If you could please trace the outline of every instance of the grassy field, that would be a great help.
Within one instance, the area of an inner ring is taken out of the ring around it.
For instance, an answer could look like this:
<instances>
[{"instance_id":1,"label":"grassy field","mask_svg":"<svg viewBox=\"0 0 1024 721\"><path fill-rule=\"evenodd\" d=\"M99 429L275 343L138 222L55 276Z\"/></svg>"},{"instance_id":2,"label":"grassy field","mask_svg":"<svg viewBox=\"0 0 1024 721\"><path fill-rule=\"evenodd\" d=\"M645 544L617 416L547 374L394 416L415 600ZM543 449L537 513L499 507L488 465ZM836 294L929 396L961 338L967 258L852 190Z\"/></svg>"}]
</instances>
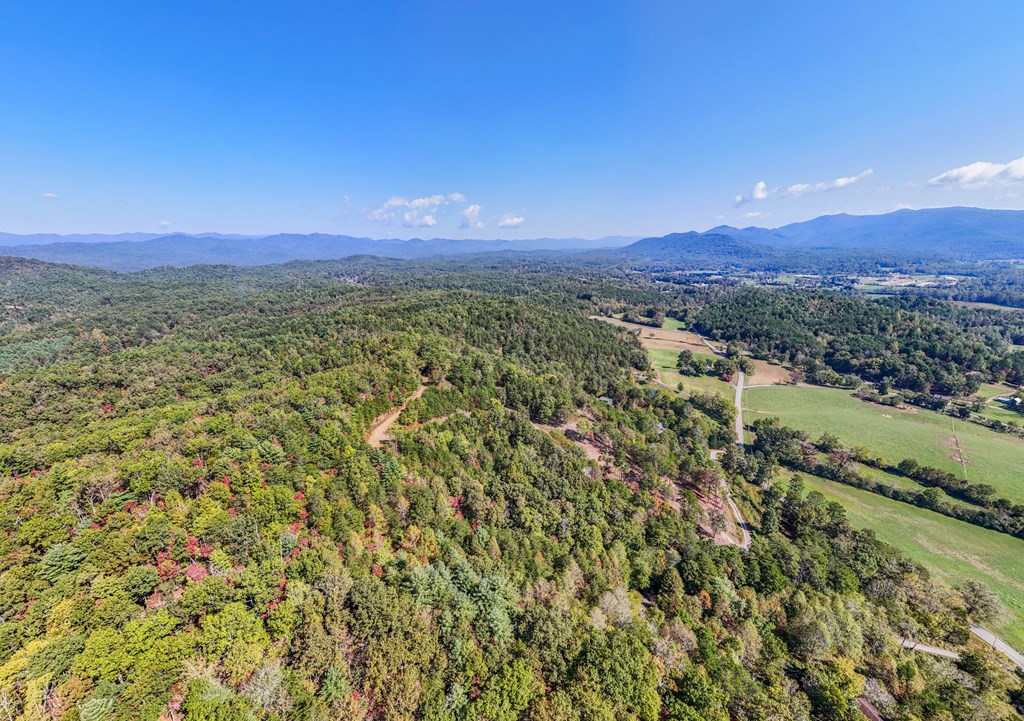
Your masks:
<instances>
[{"instance_id":1,"label":"grassy field","mask_svg":"<svg viewBox=\"0 0 1024 721\"><path fill-rule=\"evenodd\" d=\"M985 302L967 301L962 301L954 300L950 303L964 307L995 310L1010 312L1021 312L1022 308Z\"/></svg>"},{"instance_id":2,"label":"grassy field","mask_svg":"<svg viewBox=\"0 0 1024 721\"><path fill-rule=\"evenodd\" d=\"M912 457L922 464L961 474L966 470L968 480L977 483L988 483L997 488L999 494L1017 502L1024 502L1024 475L1020 471L1020 463L1024 456L1024 442L1020 439L923 409L904 411L863 402L843 390L812 387L779 387L749 388L744 397L745 422L749 424L761 417L779 416L786 425L805 430L815 437L825 432L833 433L847 446L866 446L874 456L879 456L890 462ZM961 451L966 463L962 464L955 459Z\"/></svg>"},{"instance_id":3,"label":"grassy field","mask_svg":"<svg viewBox=\"0 0 1024 721\"><path fill-rule=\"evenodd\" d=\"M669 330L684 331L688 330L688 325L677 319L669 317L666 317L663 323L662 327Z\"/></svg>"},{"instance_id":4,"label":"grassy field","mask_svg":"<svg viewBox=\"0 0 1024 721\"><path fill-rule=\"evenodd\" d=\"M954 586L972 578L985 583L999 596L1006 609L1005 617L989 624L992 630L1017 649L1024 649L1024 578L1021 573L1024 556L1024 541L861 490L801 473L809 490L819 491L828 499L842 504L852 525L873 530L879 539L891 544L928 569L938 578Z\"/></svg>"},{"instance_id":5,"label":"grassy field","mask_svg":"<svg viewBox=\"0 0 1024 721\"><path fill-rule=\"evenodd\" d=\"M648 353L662 383L671 387L675 388L679 382L683 383L684 393L692 391L708 391L720 393L731 401L734 394L733 388L727 383L714 376L683 376L676 369L678 352L673 350L655 349L648 349ZM709 353L705 354L695 353L693 356L714 362L715 357Z\"/></svg>"}]
</instances>

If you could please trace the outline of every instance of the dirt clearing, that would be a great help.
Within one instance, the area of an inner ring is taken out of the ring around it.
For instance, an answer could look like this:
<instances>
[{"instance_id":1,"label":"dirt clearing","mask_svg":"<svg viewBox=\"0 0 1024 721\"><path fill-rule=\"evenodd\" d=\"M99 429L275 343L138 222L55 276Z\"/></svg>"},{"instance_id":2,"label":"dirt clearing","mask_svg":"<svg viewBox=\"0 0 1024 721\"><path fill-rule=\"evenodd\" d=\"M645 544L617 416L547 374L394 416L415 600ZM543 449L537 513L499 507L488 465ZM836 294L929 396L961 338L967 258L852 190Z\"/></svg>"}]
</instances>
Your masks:
<instances>
[{"instance_id":1,"label":"dirt clearing","mask_svg":"<svg viewBox=\"0 0 1024 721\"><path fill-rule=\"evenodd\" d=\"M371 425L369 433L363 439L373 447L380 447L386 440L390 440L387 435L388 431L398 419L402 412L409 402L422 396L428 386L422 383L413 393L410 397L399 406L394 408L378 417Z\"/></svg>"}]
</instances>

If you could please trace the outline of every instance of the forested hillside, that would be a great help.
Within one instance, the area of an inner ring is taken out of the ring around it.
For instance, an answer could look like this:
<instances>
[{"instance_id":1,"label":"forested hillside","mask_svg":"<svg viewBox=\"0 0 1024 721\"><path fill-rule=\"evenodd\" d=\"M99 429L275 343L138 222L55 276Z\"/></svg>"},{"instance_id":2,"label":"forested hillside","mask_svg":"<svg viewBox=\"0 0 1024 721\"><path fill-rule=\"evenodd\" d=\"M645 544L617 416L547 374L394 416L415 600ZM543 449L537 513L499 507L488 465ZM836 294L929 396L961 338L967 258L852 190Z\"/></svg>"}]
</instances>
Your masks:
<instances>
[{"instance_id":1,"label":"forested hillside","mask_svg":"<svg viewBox=\"0 0 1024 721\"><path fill-rule=\"evenodd\" d=\"M358 260L246 270L205 267L125 275L7 259L0 272L0 716L13 720L186 719L190 721L371 719L641 721L859 719L865 703L898 720L1017 718L1021 682L981 654L966 652L958 663L899 651L900 634L961 648L969 621L981 617L976 595L933 584L925 571L845 520L842 509L796 483L772 485L778 466L770 455L743 458L724 427L693 403L645 381L650 364L635 336L587 316L629 308L701 314L702 325L772 353L789 353L788 341L739 329L731 319L744 298L720 287L662 288L637 279L544 266L451 268ZM921 379L948 385L994 365L972 337L939 355L946 328L910 307L880 305L876 322L895 330L920 317L921 328L907 336ZM700 531L698 497L723 479L743 490L756 517L751 549L716 544ZM408 401L388 439L376 446L364 440L381 418ZM807 338L817 357L834 363L836 347ZM850 362L872 358L849 334ZM796 311L780 301L779 323Z\"/></svg>"},{"instance_id":2,"label":"forested hillside","mask_svg":"<svg viewBox=\"0 0 1024 721\"><path fill-rule=\"evenodd\" d=\"M820 382L842 384L844 375L913 391L955 396L972 394L986 377L1017 381L1024 376L1024 353L1009 353L1007 344L1021 328L1017 324L1008 329L997 311L958 309L912 297L872 300L826 292L780 292L762 289L749 289L703 307L696 319L697 328L713 337L744 343L755 357L780 359L804 365L809 376L819 375Z\"/></svg>"}]
</instances>

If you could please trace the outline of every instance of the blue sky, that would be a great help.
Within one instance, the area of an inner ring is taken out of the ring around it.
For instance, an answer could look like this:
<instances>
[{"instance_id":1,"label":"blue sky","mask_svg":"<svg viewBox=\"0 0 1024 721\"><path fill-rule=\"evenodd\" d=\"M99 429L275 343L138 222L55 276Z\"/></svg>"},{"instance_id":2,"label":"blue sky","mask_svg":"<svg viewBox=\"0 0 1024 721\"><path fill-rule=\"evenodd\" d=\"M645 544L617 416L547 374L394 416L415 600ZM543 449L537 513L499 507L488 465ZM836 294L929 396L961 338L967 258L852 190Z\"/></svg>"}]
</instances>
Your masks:
<instances>
[{"instance_id":1,"label":"blue sky","mask_svg":"<svg viewBox=\"0 0 1024 721\"><path fill-rule=\"evenodd\" d=\"M463 2L221 2L9 2L0 7L0 228L8 232L218 231L244 233L325 232L382 237L503 237L647 235L727 224L773 226L826 213L878 213L901 207L965 205L1024 209L1024 159L1024 123L1024 2L1009 0L982 3L888 2Z\"/></svg>"}]
</instances>

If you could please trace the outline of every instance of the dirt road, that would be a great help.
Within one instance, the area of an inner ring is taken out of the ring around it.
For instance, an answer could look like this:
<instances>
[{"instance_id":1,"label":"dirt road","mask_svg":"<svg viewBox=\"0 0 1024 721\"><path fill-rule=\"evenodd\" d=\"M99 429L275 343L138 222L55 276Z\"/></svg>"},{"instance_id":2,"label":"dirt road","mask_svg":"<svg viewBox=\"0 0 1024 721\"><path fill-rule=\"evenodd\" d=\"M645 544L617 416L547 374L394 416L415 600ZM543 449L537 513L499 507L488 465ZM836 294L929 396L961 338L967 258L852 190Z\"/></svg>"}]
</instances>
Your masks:
<instances>
[{"instance_id":1,"label":"dirt road","mask_svg":"<svg viewBox=\"0 0 1024 721\"><path fill-rule=\"evenodd\" d=\"M735 398L734 400L737 411L735 421L735 431L737 439L737 444L741 447L745 445L744 432L744 427L742 413L742 395L744 388L745 376L743 371L738 371L735 387Z\"/></svg>"},{"instance_id":2,"label":"dirt road","mask_svg":"<svg viewBox=\"0 0 1024 721\"><path fill-rule=\"evenodd\" d=\"M427 387L425 384L421 384L408 399L407 399L399 406L378 417L371 426L369 433L365 437L366 442L375 447L380 447L387 438L387 432L397 420L401 413L411 401L420 397L425 391Z\"/></svg>"},{"instance_id":3,"label":"dirt road","mask_svg":"<svg viewBox=\"0 0 1024 721\"><path fill-rule=\"evenodd\" d=\"M899 640L903 649L916 651L936 656L957 660L961 657L959 653L938 647L914 641L901 637Z\"/></svg>"}]
</instances>

